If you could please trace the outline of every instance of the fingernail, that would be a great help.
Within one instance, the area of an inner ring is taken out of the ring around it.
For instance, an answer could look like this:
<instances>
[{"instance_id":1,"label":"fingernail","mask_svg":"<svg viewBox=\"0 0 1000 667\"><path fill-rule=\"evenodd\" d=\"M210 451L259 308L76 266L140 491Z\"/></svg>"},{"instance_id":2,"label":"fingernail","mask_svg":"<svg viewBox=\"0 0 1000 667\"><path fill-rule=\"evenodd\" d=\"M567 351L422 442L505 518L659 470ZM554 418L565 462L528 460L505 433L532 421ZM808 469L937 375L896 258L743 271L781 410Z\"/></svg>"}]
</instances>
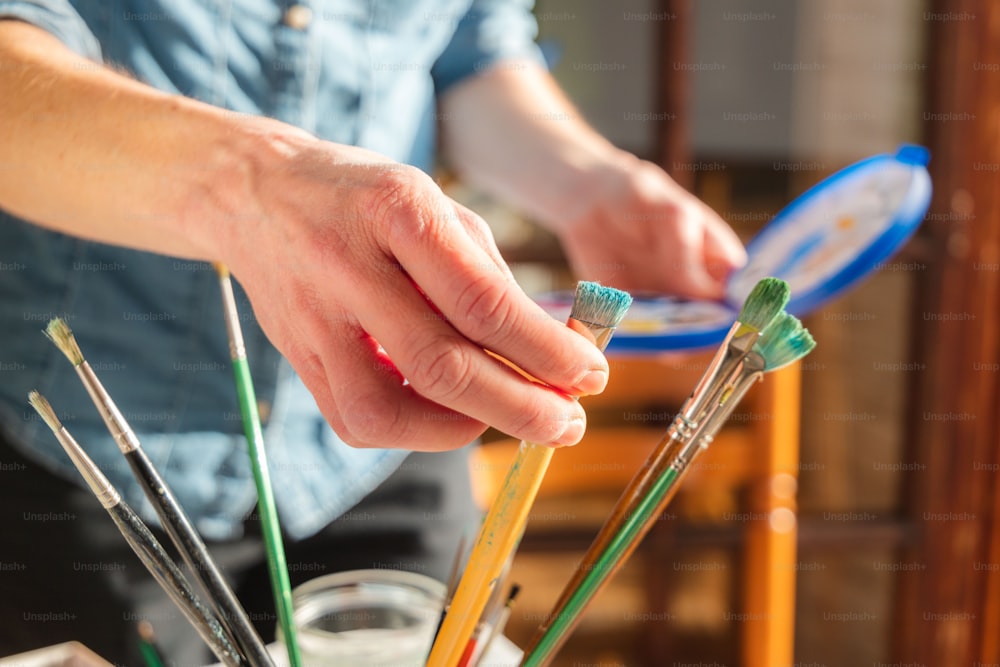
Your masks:
<instances>
[{"instance_id":1,"label":"fingernail","mask_svg":"<svg viewBox=\"0 0 1000 667\"><path fill-rule=\"evenodd\" d=\"M603 370L592 370L579 381L574 387L575 392L584 395L588 395L599 394L606 388L608 380L608 373Z\"/></svg>"},{"instance_id":2,"label":"fingernail","mask_svg":"<svg viewBox=\"0 0 1000 667\"><path fill-rule=\"evenodd\" d=\"M586 429L585 419L577 416L573 416L569 420L565 429L561 435L556 438L553 444L560 446L568 446L577 444L582 438Z\"/></svg>"}]
</instances>

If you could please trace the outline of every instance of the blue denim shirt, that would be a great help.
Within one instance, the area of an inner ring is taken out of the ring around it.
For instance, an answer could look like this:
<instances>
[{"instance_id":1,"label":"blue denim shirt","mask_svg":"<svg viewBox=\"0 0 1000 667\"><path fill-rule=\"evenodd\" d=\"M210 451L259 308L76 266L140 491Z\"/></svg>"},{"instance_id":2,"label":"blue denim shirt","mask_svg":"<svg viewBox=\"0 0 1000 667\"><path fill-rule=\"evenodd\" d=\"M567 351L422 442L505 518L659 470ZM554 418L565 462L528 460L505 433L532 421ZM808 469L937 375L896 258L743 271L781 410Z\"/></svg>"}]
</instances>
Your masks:
<instances>
[{"instance_id":1,"label":"blue denim shirt","mask_svg":"<svg viewBox=\"0 0 1000 667\"><path fill-rule=\"evenodd\" d=\"M70 365L41 333L50 318L61 315L73 329L86 356L138 434L144 446L204 535L218 539L236 537L256 498L236 401L216 277L209 265L88 242L42 229L0 212L0 421L7 439L54 472L76 480L76 473L54 438L27 405L27 393L34 387L48 397L64 422L135 508L152 521L156 519ZM311 0L298 4L255 0L0 0L0 17L15 17L46 29L73 50L93 60L122 67L151 85L243 113L265 115L292 123L331 141L361 146L428 170L433 160L436 93L507 57L542 60L533 43L536 28L528 0ZM281 523L292 537L309 536L350 508L401 464L405 451L350 449L325 423L305 387L257 327L245 295L238 295L257 393L266 417L265 438Z\"/></svg>"}]
</instances>

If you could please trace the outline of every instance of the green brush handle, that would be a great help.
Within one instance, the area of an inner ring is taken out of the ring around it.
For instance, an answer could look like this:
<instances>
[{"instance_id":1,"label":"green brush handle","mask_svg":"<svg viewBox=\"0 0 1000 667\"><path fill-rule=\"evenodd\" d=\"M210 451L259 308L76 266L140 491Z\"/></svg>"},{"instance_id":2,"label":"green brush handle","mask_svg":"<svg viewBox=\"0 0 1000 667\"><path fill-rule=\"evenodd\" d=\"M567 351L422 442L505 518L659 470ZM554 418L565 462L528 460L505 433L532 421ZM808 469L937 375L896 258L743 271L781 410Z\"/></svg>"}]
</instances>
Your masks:
<instances>
[{"instance_id":1,"label":"green brush handle","mask_svg":"<svg viewBox=\"0 0 1000 667\"><path fill-rule=\"evenodd\" d=\"M269 473L255 394L248 363L245 358L234 358L232 362L235 377L240 408L258 494L258 508L260 513L271 585L275 600L278 619L291 667L301 667L301 659L293 617L293 605L284 548Z\"/></svg>"},{"instance_id":2,"label":"green brush handle","mask_svg":"<svg viewBox=\"0 0 1000 667\"><path fill-rule=\"evenodd\" d=\"M650 492L645 495L639 504L607 546L560 612L551 622L532 652L522 662L521 667L538 667L544 665L565 640L586 607L607 580L611 577L648 530L679 487L679 482L687 467L680 471L671 466L660 475Z\"/></svg>"},{"instance_id":3,"label":"green brush handle","mask_svg":"<svg viewBox=\"0 0 1000 667\"><path fill-rule=\"evenodd\" d=\"M153 647L141 641L139 647L143 658L147 667L164 667L164 666L158 655Z\"/></svg>"},{"instance_id":4,"label":"green brush handle","mask_svg":"<svg viewBox=\"0 0 1000 667\"><path fill-rule=\"evenodd\" d=\"M143 658L146 667L165 667L158 650L152 643L144 639L140 638L139 645L140 652Z\"/></svg>"}]
</instances>

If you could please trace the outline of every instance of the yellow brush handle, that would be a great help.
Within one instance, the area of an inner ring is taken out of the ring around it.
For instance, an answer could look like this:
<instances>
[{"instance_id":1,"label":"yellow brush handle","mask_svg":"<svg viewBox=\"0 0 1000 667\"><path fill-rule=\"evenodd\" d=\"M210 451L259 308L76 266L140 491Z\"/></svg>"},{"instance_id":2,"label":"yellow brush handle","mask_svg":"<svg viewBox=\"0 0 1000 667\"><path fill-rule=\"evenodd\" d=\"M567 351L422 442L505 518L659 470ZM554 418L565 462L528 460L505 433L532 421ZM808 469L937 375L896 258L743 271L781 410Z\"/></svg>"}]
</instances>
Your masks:
<instances>
[{"instance_id":1,"label":"yellow brush handle","mask_svg":"<svg viewBox=\"0 0 1000 667\"><path fill-rule=\"evenodd\" d=\"M458 664L463 651L477 624L507 560L522 535L528 515L553 455L554 448L537 444L522 442L515 460L497 497L492 504L480 531L467 565L427 662L427 667L453 667Z\"/></svg>"}]
</instances>

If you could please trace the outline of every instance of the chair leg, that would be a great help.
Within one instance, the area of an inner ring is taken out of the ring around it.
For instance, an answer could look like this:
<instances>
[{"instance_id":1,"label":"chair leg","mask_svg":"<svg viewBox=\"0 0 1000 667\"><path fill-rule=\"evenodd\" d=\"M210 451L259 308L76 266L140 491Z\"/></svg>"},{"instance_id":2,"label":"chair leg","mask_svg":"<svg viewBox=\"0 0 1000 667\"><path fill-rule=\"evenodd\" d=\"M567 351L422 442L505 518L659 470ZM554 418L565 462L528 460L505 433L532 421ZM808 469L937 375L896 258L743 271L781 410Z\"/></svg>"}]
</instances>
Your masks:
<instances>
[{"instance_id":1,"label":"chair leg","mask_svg":"<svg viewBox=\"0 0 1000 667\"><path fill-rule=\"evenodd\" d=\"M791 667L794 660L794 638L797 531L796 504L799 431L800 368L796 365L772 375L759 389L764 391L760 405L770 407L770 418L758 420L756 438L770 445L762 452L762 471L750 488L749 505L753 519L747 526L744 581L745 587L746 622L744 628L744 664L748 667Z\"/></svg>"}]
</instances>

